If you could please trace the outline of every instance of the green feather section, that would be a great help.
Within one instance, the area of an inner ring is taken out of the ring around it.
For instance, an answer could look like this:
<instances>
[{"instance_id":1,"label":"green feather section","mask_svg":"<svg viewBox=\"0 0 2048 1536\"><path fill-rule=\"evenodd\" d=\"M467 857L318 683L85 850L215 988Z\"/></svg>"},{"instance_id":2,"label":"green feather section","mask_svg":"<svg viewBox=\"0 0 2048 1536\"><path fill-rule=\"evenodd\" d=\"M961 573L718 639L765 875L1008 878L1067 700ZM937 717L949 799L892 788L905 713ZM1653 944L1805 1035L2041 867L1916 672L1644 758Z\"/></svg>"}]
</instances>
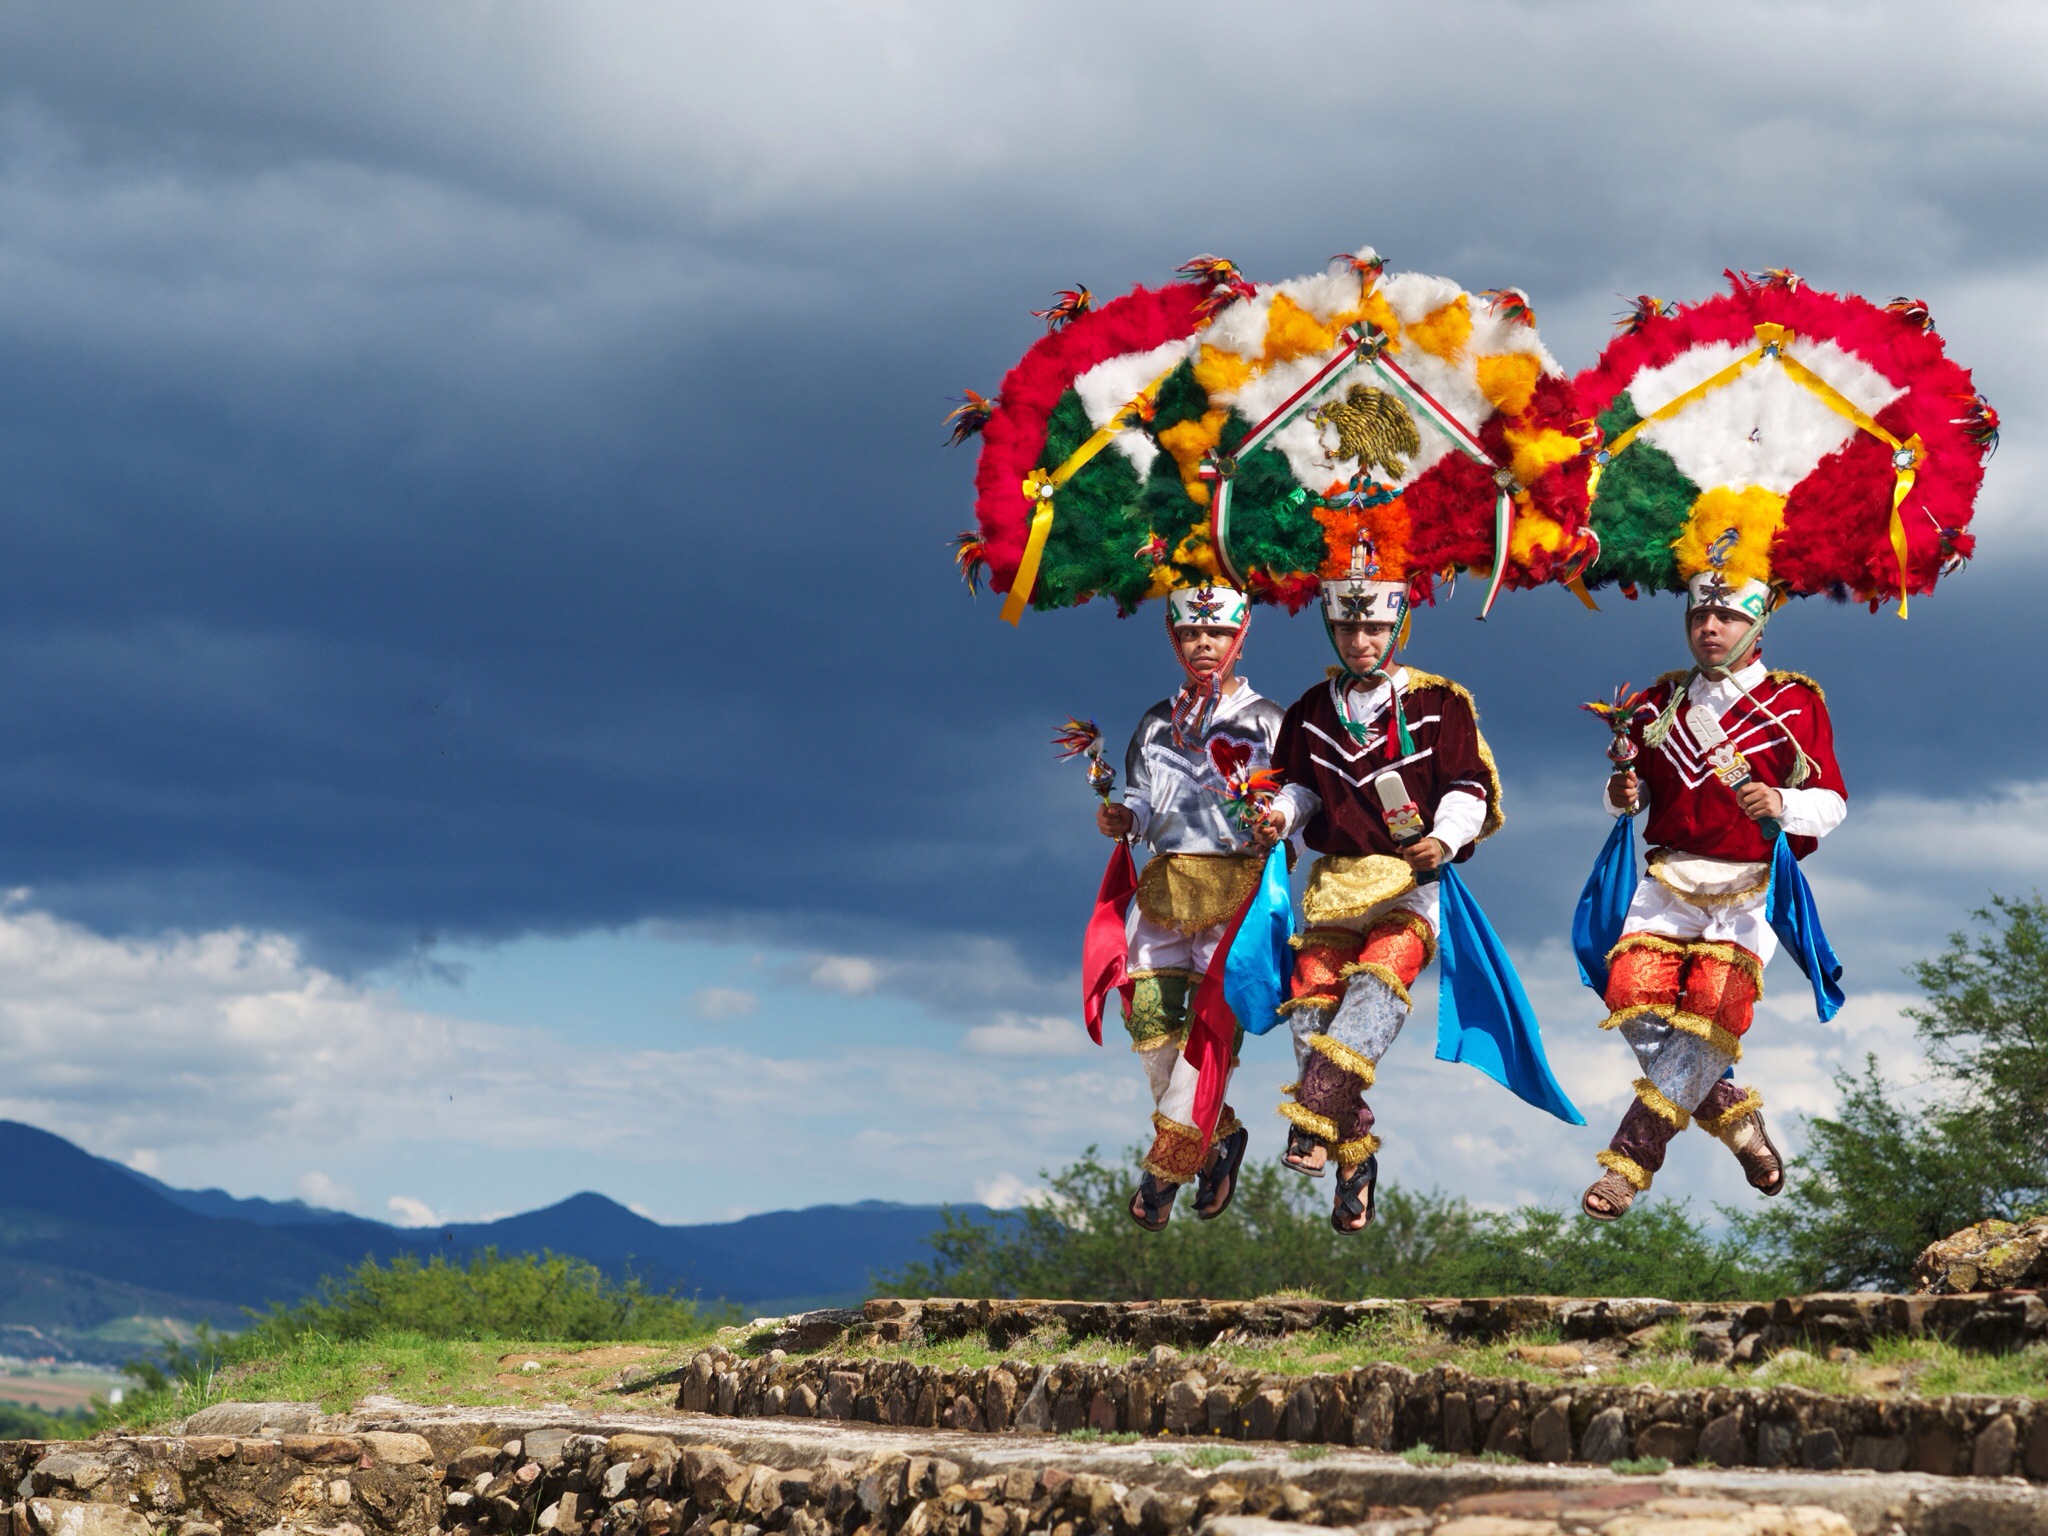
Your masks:
<instances>
[{"instance_id":1,"label":"green feather section","mask_svg":"<svg viewBox=\"0 0 2048 1536\"><path fill-rule=\"evenodd\" d=\"M1276 576L1316 572L1326 557L1325 532L1313 514L1319 500L1301 487L1283 454L1262 447L1238 462L1231 486L1229 516L1229 562L1241 571L1261 570ZM1235 412L1222 433L1221 452L1232 453L1250 431L1250 423Z\"/></svg>"},{"instance_id":2,"label":"green feather section","mask_svg":"<svg viewBox=\"0 0 2048 1536\"><path fill-rule=\"evenodd\" d=\"M1646 590L1683 590L1673 549L1700 491L1666 452L1638 437L1604 468L1589 515L1600 540L1601 555L1587 576L1590 586L1630 582ZM1609 442L1641 420L1629 395L1624 390L1597 419Z\"/></svg>"},{"instance_id":3,"label":"green feather section","mask_svg":"<svg viewBox=\"0 0 2048 1536\"><path fill-rule=\"evenodd\" d=\"M1192 359L1182 362L1167 378L1156 397L1152 428L1154 435L1187 421L1199 419L1209 408L1208 396L1195 377Z\"/></svg>"},{"instance_id":4,"label":"green feather section","mask_svg":"<svg viewBox=\"0 0 2048 1536\"><path fill-rule=\"evenodd\" d=\"M1110 596L1124 612L1136 607L1151 583L1152 565L1138 558L1135 551L1149 537L1146 514L1140 503L1141 485L1133 464L1115 448L1105 448L1060 488L1055 497L1055 514L1032 597L1032 606L1040 610L1072 606L1099 592ZM1067 390L1049 418L1044 462L1055 465L1064 462L1094 431L1076 391Z\"/></svg>"}]
</instances>

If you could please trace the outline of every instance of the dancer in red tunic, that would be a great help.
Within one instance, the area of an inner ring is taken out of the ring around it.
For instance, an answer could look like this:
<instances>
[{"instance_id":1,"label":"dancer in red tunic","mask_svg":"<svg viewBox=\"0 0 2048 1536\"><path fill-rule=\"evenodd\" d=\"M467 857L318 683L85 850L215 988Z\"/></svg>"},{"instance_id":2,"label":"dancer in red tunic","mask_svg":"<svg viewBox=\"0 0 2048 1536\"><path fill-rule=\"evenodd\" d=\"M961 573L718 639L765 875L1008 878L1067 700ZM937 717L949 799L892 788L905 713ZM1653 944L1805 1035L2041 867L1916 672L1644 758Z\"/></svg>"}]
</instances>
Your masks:
<instances>
[{"instance_id":1,"label":"dancer in red tunic","mask_svg":"<svg viewBox=\"0 0 2048 1536\"><path fill-rule=\"evenodd\" d=\"M1765 915L1772 845L1781 826L1795 855L1803 858L1846 816L1846 798L1824 697L1817 683L1798 673L1766 670L1758 643L1773 597L1761 580L1732 583L1711 569L1688 582L1687 637L1695 666L1663 677L1642 697L1631 732L1638 767L1614 773L1606 786L1609 812L1634 814L1647 805L1648 879L1638 887L1609 963L1604 1027L1621 1030L1642 1067L1634 1101L1599 1161L1607 1171L1582 1197L1587 1214L1608 1221L1624 1213L1661 1167L1668 1142L1692 1120L1731 1147L1752 1186L1769 1196L1785 1187L1782 1161L1765 1128L1761 1095L1732 1076L1777 938Z\"/></svg>"}]
</instances>

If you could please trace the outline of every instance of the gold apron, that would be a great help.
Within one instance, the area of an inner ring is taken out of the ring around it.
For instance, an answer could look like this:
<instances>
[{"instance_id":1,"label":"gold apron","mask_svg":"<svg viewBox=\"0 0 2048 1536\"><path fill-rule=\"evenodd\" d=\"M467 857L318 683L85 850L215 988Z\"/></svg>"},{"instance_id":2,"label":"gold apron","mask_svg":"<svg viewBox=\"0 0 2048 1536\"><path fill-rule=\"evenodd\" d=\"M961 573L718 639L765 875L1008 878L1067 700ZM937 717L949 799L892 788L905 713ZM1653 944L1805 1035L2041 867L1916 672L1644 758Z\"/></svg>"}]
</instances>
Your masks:
<instances>
[{"instance_id":1,"label":"gold apron","mask_svg":"<svg viewBox=\"0 0 2048 1536\"><path fill-rule=\"evenodd\" d=\"M1155 923L1189 936L1232 919L1257 887L1265 861L1263 856L1176 853L1155 856L1144 866L1135 896L1142 915Z\"/></svg>"},{"instance_id":2,"label":"gold apron","mask_svg":"<svg viewBox=\"0 0 2048 1536\"><path fill-rule=\"evenodd\" d=\"M1405 860L1388 855L1370 854L1355 856L1322 855L1312 864L1303 902L1303 918L1309 927L1360 918L1416 887L1413 872Z\"/></svg>"}]
</instances>

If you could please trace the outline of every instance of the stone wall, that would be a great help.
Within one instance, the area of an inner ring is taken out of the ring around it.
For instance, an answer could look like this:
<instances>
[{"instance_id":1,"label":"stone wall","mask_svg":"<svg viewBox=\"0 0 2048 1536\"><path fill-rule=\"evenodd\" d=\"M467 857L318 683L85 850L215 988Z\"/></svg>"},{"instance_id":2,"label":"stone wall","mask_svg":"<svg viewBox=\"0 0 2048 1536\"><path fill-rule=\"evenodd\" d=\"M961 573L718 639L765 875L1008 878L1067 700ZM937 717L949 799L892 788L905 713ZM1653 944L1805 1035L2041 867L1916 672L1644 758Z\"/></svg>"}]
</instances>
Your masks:
<instances>
[{"instance_id":1,"label":"stone wall","mask_svg":"<svg viewBox=\"0 0 2048 1536\"><path fill-rule=\"evenodd\" d=\"M1268 1375L1156 1346L1148 1359L1120 1365L1071 1362L1046 1367L1017 1362L965 1371L859 1356L790 1356L778 1349L747 1360L717 1347L695 1355L680 1384L676 1406L686 1411L746 1417L784 1416L1001 1433L1060 1434L1076 1430L1330 1444L1396 1451L1418 1446L1459 1453L1486 1451L1531 1461L1604 1463L1635 1456L1724 1466L1838 1468L2048 1479L2048 1404L2025 1398L1973 1397L1909 1400L1834 1395L1781 1386L1664 1391L1644 1386L1546 1383L1473 1377L1452 1366L1417 1373L1388 1363L1304 1376Z\"/></svg>"},{"instance_id":2,"label":"stone wall","mask_svg":"<svg viewBox=\"0 0 2048 1536\"><path fill-rule=\"evenodd\" d=\"M786 1349L815 1348L842 1338L882 1342L943 1341L983 1332L997 1350L1046 1331L1146 1347L1162 1345L1181 1350L1302 1332L1343 1330L1371 1321L1413 1316L1450 1339L1485 1341L1554 1327L1566 1340L1607 1341L1674 1320L1683 1322L1699 1341L1723 1341L1736 1356L1795 1345L1862 1348L1881 1336L1939 1337L1973 1350L2005 1351L2048 1338L2048 1303L2034 1290L1965 1295L1820 1294L1765 1302L1705 1303L1623 1298L1516 1297L1325 1302L1312 1300L1107 1302L966 1299L870 1300L862 1311L821 1312L790 1320L772 1343Z\"/></svg>"}]
</instances>

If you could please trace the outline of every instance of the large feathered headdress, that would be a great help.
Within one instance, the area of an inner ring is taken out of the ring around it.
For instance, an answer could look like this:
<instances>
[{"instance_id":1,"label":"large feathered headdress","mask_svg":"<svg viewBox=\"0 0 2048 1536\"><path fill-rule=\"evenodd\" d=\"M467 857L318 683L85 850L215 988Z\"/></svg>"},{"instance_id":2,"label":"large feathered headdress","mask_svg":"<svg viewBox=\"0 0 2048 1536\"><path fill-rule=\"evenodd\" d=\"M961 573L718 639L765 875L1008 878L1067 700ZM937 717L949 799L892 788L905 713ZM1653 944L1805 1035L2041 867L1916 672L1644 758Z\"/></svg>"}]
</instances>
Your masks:
<instances>
[{"instance_id":1,"label":"large feathered headdress","mask_svg":"<svg viewBox=\"0 0 2048 1536\"><path fill-rule=\"evenodd\" d=\"M1297 608L1314 596L1319 577L1344 575L1362 545L1383 578L1408 582L1420 600L1459 569L1486 573L1490 591L1576 579L1598 550L1585 519L1592 427L1567 378L1539 341L1526 300L1516 289L1470 294L1448 278L1388 273L1370 249L1337 260L1326 273L1258 286L1216 257L1186 264L1187 283L1133 292L1100 308L1063 303L1048 314L1050 331L1012 370L986 416L977 482L979 534L962 536L967 559L985 561L1013 623L1026 607L1069 607L1102 593L1127 613L1148 598L1219 576L1262 600Z\"/></svg>"},{"instance_id":2,"label":"large feathered headdress","mask_svg":"<svg viewBox=\"0 0 2048 1536\"><path fill-rule=\"evenodd\" d=\"M1588 579L1638 590L1679 591L1707 571L1736 584L1765 583L1779 596L1824 593L1872 604L1927 591L1972 553L1968 528L1985 458L1996 443L1997 416L1974 390L1969 373L1946 357L1923 304L1902 298L1883 308L1860 297L1816 291L1788 271L1730 275L1731 291L1684 308L1640 299L1597 364L1576 381L1606 434L1591 512L1602 552Z\"/></svg>"}]
</instances>

